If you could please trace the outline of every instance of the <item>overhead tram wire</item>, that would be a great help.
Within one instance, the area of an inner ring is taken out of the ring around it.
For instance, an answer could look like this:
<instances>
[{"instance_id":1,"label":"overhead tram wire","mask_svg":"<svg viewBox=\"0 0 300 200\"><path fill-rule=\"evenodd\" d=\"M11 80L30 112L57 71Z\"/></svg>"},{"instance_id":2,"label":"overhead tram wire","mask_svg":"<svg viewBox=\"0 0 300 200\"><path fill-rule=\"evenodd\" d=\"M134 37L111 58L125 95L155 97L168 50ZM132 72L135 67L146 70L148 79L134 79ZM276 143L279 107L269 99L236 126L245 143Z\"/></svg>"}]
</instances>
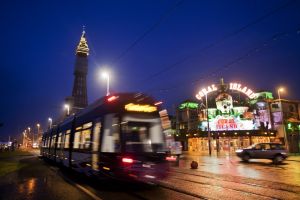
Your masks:
<instances>
[{"instance_id":1,"label":"overhead tram wire","mask_svg":"<svg viewBox=\"0 0 300 200\"><path fill-rule=\"evenodd\" d=\"M254 54L255 53L260 51L267 47L272 42L276 41L280 39L283 39L291 34L296 32L297 35L300 35L300 26L298 26L298 28L292 30L274 34L269 38L259 45L254 48L252 48L244 54L240 56L226 64L214 70L208 74L207 75L203 75L199 78L190 82L188 84L194 85L195 84L200 81L201 81L214 77L220 72L224 70L228 70L231 67ZM177 89L183 87L188 83L182 84L179 86L167 87L169 88L153 89L147 91L149 92L168 92L171 90Z\"/></svg>"},{"instance_id":2,"label":"overhead tram wire","mask_svg":"<svg viewBox=\"0 0 300 200\"><path fill-rule=\"evenodd\" d=\"M161 17L140 36L127 48L117 57L114 59L112 63L116 63L118 62L131 50L148 35L164 21L174 10L184 2L184 0L179 0L173 4L165 13L161 15Z\"/></svg>"},{"instance_id":3,"label":"overhead tram wire","mask_svg":"<svg viewBox=\"0 0 300 200\"><path fill-rule=\"evenodd\" d=\"M278 7L272 10L264 15L259 17L253 21L241 27L218 40L209 44L198 51L196 54L192 55L185 56L185 57L179 60L178 60L170 65L159 71L158 72L151 75L147 78L141 81L142 82L146 82L164 73L181 64L182 64L191 58L195 57L200 55L206 51L214 47L228 39L235 36L252 26L257 24L267 18L275 14L281 10L291 5L291 4L296 2L296 0L289 0L289 1Z\"/></svg>"}]
</instances>

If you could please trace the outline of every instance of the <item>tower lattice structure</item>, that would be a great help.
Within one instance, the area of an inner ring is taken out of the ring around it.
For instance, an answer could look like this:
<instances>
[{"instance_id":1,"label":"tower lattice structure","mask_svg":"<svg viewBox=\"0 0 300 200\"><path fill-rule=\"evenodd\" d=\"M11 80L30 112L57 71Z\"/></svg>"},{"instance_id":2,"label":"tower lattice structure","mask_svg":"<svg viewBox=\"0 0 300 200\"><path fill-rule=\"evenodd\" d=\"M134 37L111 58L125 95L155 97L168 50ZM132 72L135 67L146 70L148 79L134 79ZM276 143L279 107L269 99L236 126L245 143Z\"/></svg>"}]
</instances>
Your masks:
<instances>
[{"instance_id":1,"label":"tower lattice structure","mask_svg":"<svg viewBox=\"0 0 300 200\"><path fill-rule=\"evenodd\" d=\"M88 71L88 60L89 50L87 42L85 30L83 30L79 43L76 49L76 58L74 70L74 80L72 92L72 96L67 98L66 99L67 104L69 104L70 108L70 112L74 113L86 107L87 107L88 103L87 90L87 83L86 79Z\"/></svg>"}]
</instances>

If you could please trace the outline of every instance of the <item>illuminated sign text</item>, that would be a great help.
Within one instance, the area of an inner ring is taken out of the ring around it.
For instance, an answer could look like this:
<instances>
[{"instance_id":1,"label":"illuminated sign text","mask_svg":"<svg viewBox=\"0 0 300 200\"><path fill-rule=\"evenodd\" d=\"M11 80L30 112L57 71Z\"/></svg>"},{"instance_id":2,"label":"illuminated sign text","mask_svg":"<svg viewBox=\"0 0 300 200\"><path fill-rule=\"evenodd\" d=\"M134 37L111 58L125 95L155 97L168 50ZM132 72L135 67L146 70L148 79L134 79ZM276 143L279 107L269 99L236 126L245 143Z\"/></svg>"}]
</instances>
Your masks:
<instances>
[{"instance_id":1,"label":"illuminated sign text","mask_svg":"<svg viewBox=\"0 0 300 200\"><path fill-rule=\"evenodd\" d=\"M206 88L201 89L196 96L197 99L201 100L201 98L208 94L209 93L210 93L217 90L217 87L213 84L210 86L209 86Z\"/></svg>"},{"instance_id":2,"label":"illuminated sign text","mask_svg":"<svg viewBox=\"0 0 300 200\"><path fill-rule=\"evenodd\" d=\"M125 105L125 110L129 111L144 112L152 112L157 111L157 107L149 105L145 105L137 104L130 103Z\"/></svg>"},{"instance_id":3,"label":"illuminated sign text","mask_svg":"<svg viewBox=\"0 0 300 200\"><path fill-rule=\"evenodd\" d=\"M256 96L256 94L249 88L245 86L243 86L239 83L236 83L232 82L234 83L229 83L229 89L231 90L235 90L243 93L249 97L251 99L255 98ZM196 98L199 100L200 100L205 96L210 93L218 90L218 89L213 83L212 85L205 88L203 88L196 94Z\"/></svg>"},{"instance_id":4,"label":"illuminated sign text","mask_svg":"<svg viewBox=\"0 0 300 200\"><path fill-rule=\"evenodd\" d=\"M245 86L243 88L242 85L238 83L230 83L229 86L230 86L229 89L232 90L236 90L245 94L250 98L251 98L251 99L255 97L255 93L250 89Z\"/></svg>"}]
</instances>

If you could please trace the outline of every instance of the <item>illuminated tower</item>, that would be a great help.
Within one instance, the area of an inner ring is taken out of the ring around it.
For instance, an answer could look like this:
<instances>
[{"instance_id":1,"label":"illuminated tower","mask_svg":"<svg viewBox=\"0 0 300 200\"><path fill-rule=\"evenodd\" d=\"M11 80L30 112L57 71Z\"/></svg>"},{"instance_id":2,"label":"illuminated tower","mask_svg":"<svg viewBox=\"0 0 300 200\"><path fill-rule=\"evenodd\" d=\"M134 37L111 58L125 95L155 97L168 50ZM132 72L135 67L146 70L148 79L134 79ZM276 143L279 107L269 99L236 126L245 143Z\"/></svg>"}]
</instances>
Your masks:
<instances>
[{"instance_id":1,"label":"illuminated tower","mask_svg":"<svg viewBox=\"0 0 300 200\"><path fill-rule=\"evenodd\" d=\"M76 60L74 70L74 77L75 75L72 93L72 96L67 98L66 101L70 106L71 110L73 113L78 111L83 108L84 108L88 105L87 90L86 78L88 71L88 60L89 50L87 42L85 30L83 30L79 43L76 49Z\"/></svg>"}]
</instances>

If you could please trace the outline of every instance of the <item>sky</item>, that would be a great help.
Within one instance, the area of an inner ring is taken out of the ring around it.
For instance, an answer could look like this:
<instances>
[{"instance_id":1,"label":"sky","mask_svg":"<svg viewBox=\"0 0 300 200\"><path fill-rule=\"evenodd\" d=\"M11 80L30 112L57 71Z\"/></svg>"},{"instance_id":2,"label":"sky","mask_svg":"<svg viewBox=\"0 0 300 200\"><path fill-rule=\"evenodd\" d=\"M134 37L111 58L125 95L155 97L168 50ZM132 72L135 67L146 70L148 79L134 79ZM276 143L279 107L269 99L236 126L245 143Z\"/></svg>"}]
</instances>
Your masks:
<instances>
[{"instance_id":1,"label":"sky","mask_svg":"<svg viewBox=\"0 0 300 200\"><path fill-rule=\"evenodd\" d=\"M1 60L0 67L0 123L4 123L0 130L0 140L7 140L8 136L21 136L23 130L29 127L36 127L37 122L46 128L48 116L54 118L63 112L64 98L71 95L74 76L75 53L84 25L90 50L87 83L89 104L106 94L106 83L99 75L100 70L107 69L111 75L111 92L144 92L160 100L170 113L174 113L175 106L185 99L193 98L200 88L217 83L222 76L225 82L239 82L257 91L264 90L273 91L276 98L276 89L281 86L287 88L282 98L300 100L299 84L300 58L300 1L280 0L251 0L247 1L231 0L226 1L170 0L158 0L62 1L25 1L3 0L0 7L1 46L0 51Z\"/></svg>"}]
</instances>

